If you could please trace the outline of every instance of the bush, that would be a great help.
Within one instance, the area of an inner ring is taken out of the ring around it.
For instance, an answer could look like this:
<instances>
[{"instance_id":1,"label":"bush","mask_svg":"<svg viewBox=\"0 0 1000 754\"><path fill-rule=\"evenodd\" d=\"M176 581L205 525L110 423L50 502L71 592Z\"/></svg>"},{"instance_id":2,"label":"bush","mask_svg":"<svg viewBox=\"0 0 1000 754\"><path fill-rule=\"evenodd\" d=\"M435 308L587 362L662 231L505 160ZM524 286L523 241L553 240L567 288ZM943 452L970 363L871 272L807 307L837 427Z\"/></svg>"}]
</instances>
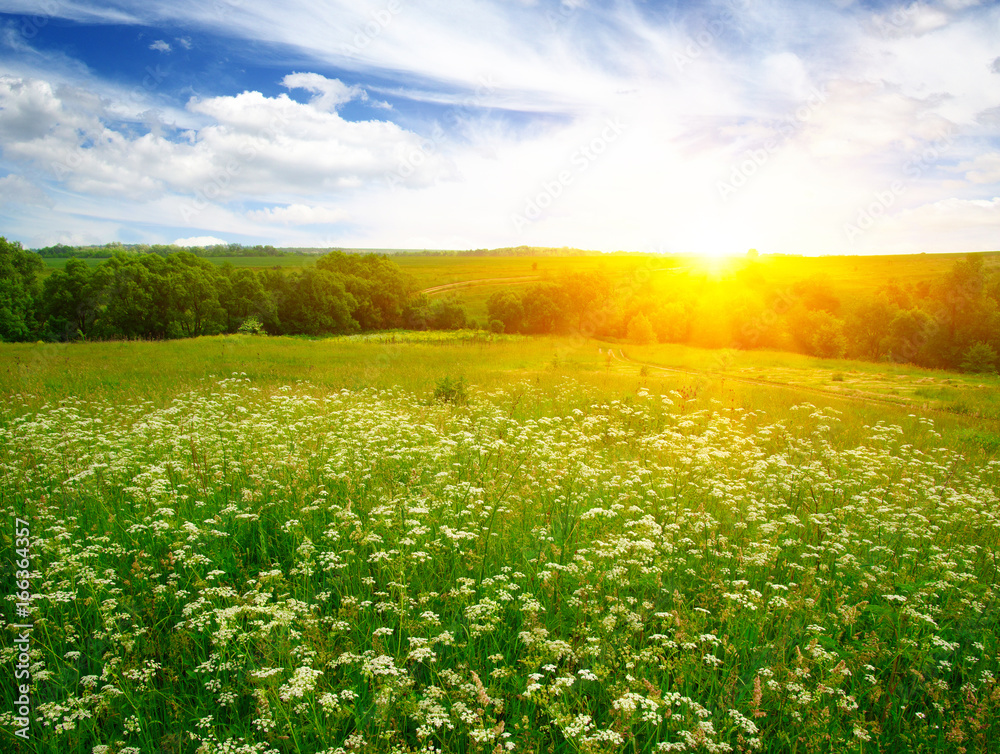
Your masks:
<instances>
[{"instance_id":1,"label":"bush","mask_svg":"<svg viewBox=\"0 0 1000 754\"><path fill-rule=\"evenodd\" d=\"M450 403L456 405L464 404L468 401L467 385L463 376L456 379L447 376L437 382L434 394L435 400L445 403Z\"/></svg>"},{"instance_id":2,"label":"bush","mask_svg":"<svg viewBox=\"0 0 1000 754\"><path fill-rule=\"evenodd\" d=\"M497 334L502 334L505 330L505 323L497 319L492 319L489 324L489 328L490 332Z\"/></svg>"},{"instance_id":3,"label":"bush","mask_svg":"<svg viewBox=\"0 0 1000 754\"><path fill-rule=\"evenodd\" d=\"M961 369L966 372L979 373L996 373L997 358L997 354L993 347L986 343L978 342L972 346L966 351L961 365Z\"/></svg>"},{"instance_id":4,"label":"bush","mask_svg":"<svg viewBox=\"0 0 1000 754\"><path fill-rule=\"evenodd\" d=\"M252 315L244 319L237 332L241 334L258 335L266 335L266 332L260 319L256 315Z\"/></svg>"},{"instance_id":5,"label":"bush","mask_svg":"<svg viewBox=\"0 0 1000 754\"><path fill-rule=\"evenodd\" d=\"M456 330L466 328L469 324L465 310L458 299L454 297L436 300L430 305L428 327L437 330Z\"/></svg>"}]
</instances>

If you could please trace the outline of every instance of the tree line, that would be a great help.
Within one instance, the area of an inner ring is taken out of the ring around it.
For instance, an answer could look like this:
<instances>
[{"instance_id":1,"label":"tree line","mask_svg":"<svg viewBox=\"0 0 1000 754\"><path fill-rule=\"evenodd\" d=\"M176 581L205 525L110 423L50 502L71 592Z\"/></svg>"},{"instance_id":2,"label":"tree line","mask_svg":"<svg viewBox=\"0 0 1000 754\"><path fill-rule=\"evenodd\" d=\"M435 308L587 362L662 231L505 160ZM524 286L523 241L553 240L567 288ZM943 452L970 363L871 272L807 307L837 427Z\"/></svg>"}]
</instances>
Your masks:
<instances>
[{"instance_id":1,"label":"tree line","mask_svg":"<svg viewBox=\"0 0 1000 754\"><path fill-rule=\"evenodd\" d=\"M299 252L287 249L279 249L269 245L256 245L246 246L236 243L202 246L181 247L171 244L123 244L119 242L112 242L105 245L75 246L60 244L34 249L35 253L44 258L110 258L115 255L125 252L140 254L150 253L165 256L180 252L186 252L199 257L213 258L226 257L258 257L271 256L278 257L294 255Z\"/></svg>"},{"instance_id":2,"label":"tree line","mask_svg":"<svg viewBox=\"0 0 1000 754\"><path fill-rule=\"evenodd\" d=\"M409 279L395 263L383 256L331 253L318 258L314 265L300 269L254 268L215 264L184 250L167 254L118 252L95 267L77 258L69 259L64 267L41 280L44 263L40 256L0 237L0 339L5 341L103 339L166 339L238 332L264 332L277 335L328 335L397 328L420 329L456 329L468 325L464 310L451 299L432 301L415 293Z\"/></svg>"},{"instance_id":3,"label":"tree line","mask_svg":"<svg viewBox=\"0 0 1000 754\"><path fill-rule=\"evenodd\" d=\"M912 363L923 367L993 373L1000 363L1000 273L988 270L982 256L973 254L961 259L942 277L909 285L888 281L868 292L844 294L825 276L810 277L783 288L766 281L757 262L750 260L722 279L699 273L675 274L670 283L656 283L635 272L622 284L599 272L570 274L523 288L495 292L487 302L491 330L531 334L568 333L627 340L637 343L679 343L711 348L788 350L821 357Z\"/></svg>"},{"instance_id":4,"label":"tree line","mask_svg":"<svg viewBox=\"0 0 1000 754\"><path fill-rule=\"evenodd\" d=\"M238 243L182 247L172 244L124 244L119 241L101 245L72 246L61 243L32 250L43 258L108 258L123 252L158 254L164 256L179 252L187 252L199 257L212 258L234 257L297 256L317 257L332 251L340 251L348 253L365 253L365 249L297 247L279 248L269 245L242 245ZM507 257L514 256L594 256L601 252L565 247L532 247L523 245L518 247L507 247L491 249L451 250L414 250L392 253L407 256Z\"/></svg>"},{"instance_id":5,"label":"tree line","mask_svg":"<svg viewBox=\"0 0 1000 754\"><path fill-rule=\"evenodd\" d=\"M722 278L680 269L665 278L641 274L641 269L614 278L602 272L568 273L496 292L487 300L487 327L494 332L534 334L575 334L645 343L679 343L711 348L792 350L821 357L906 362L924 367L995 372L1000 351L1000 274L987 268L982 255L967 255L937 279L908 284L888 281L865 292L843 293L824 277L811 277L782 288L766 280L759 263L750 259ZM421 296L401 268L385 255L334 252L318 257L314 265L294 270L217 265L187 251L143 254L120 250L94 268L75 257L42 281L42 257L0 237L0 338L6 341L191 337L241 331L286 335L325 335L389 329L456 329L474 326L459 300Z\"/></svg>"}]
</instances>

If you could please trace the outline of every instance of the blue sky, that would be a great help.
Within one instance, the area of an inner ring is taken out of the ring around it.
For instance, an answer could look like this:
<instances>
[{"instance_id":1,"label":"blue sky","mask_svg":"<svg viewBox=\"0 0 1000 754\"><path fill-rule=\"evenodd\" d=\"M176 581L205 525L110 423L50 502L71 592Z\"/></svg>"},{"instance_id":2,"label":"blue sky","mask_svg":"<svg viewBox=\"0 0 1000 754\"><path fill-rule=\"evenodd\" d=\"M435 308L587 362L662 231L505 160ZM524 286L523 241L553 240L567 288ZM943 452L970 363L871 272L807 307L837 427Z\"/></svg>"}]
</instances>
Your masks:
<instances>
[{"instance_id":1,"label":"blue sky","mask_svg":"<svg viewBox=\"0 0 1000 754\"><path fill-rule=\"evenodd\" d=\"M283 245L462 249L527 244L714 255L747 251L814 254L969 251L1000 248L1000 6L973 0L910 3L796 2L748 0L684 3L578 0L368 0L274 3L258 0L0 1L0 233L32 247L55 243L168 242L188 239Z\"/></svg>"}]
</instances>

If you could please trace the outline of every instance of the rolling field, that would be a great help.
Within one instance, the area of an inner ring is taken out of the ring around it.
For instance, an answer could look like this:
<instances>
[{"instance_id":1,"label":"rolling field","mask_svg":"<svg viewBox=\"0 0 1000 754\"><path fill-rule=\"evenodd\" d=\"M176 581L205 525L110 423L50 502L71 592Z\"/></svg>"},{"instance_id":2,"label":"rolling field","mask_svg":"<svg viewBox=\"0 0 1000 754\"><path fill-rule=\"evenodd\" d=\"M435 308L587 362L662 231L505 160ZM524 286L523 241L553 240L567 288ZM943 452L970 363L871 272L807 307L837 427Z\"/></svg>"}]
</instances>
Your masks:
<instances>
[{"instance_id":1,"label":"rolling field","mask_svg":"<svg viewBox=\"0 0 1000 754\"><path fill-rule=\"evenodd\" d=\"M962 256L957 254L857 257L804 257L762 256L752 262L740 257L727 260L712 260L676 255L611 254L598 256L570 257L441 257L401 256L392 258L415 279L417 289L441 288L431 292L432 296L453 295L464 304L472 317L485 322L487 318L486 300L495 292L571 272L604 272L616 290L634 290L647 283L653 289L674 287L682 276L692 279L739 275L749 270L779 291L812 277L825 277L839 294L847 298L872 292L891 280L905 285L941 279ZM1000 252L984 254L987 269L1000 269Z\"/></svg>"},{"instance_id":2,"label":"rolling field","mask_svg":"<svg viewBox=\"0 0 1000 754\"><path fill-rule=\"evenodd\" d=\"M731 275L747 268L748 261L741 257L725 260L712 260L680 255L618 254L560 256L426 256L418 254L390 254L390 258L411 278L415 290L426 291L430 297L453 296L465 307L470 317L481 323L487 322L487 300L494 292L527 285L573 272L601 272L608 276L616 290L633 290L641 284L671 288L682 275L695 279ZM908 256L836 257L808 257L762 256L753 262L754 273L777 289L785 289L812 276L825 276L839 294L849 297L870 292L889 281L910 284L940 279L963 254L921 254ZM276 267L294 269L315 264L316 254L300 254L286 257L214 257L206 259L216 264L228 263L238 267ZM42 277L65 266L66 258L46 258ZM1000 269L1000 251L984 254L987 269ZM95 267L104 259L88 258L86 264Z\"/></svg>"},{"instance_id":3,"label":"rolling field","mask_svg":"<svg viewBox=\"0 0 1000 754\"><path fill-rule=\"evenodd\" d=\"M126 754L145 752L668 752L988 751L1000 735L1000 614L997 602L1000 468L983 390L972 380L900 367L660 346L641 349L566 338L392 333L318 340L235 336L164 342L0 345L0 507L11 524L0 529L0 558L23 571L2 615L4 672L23 664L31 680L0 686L3 751ZM949 397L918 396L919 388L954 391Z\"/></svg>"}]
</instances>

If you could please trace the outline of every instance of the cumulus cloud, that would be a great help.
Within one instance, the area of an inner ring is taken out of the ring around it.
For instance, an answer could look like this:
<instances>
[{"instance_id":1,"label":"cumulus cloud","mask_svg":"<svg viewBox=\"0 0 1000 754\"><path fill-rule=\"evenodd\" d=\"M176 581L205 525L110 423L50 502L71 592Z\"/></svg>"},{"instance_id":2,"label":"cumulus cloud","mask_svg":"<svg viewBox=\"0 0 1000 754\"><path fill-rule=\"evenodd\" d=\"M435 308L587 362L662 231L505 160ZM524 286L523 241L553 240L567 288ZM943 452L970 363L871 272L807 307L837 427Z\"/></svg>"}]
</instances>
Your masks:
<instances>
[{"instance_id":1,"label":"cumulus cloud","mask_svg":"<svg viewBox=\"0 0 1000 754\"><path fill-rule=\"evenodd\" d=\"M27 80L7 75L0 75L0 135L6 143L30 140L48 133L66 120L60 104L50 84L45 81Z\"/></svg>"},{"instance_id":2,"label":"cumulus cloud","mask_svg":"<svg viewBox=\"0 0 1000 754\"><path fill-rule=\"evenodd\" d=\"M954 251L976 251L996 248L997 235L1000 230L1000 197L970 200L951 197L908 209L888 216L874 227L864 239L863 248L873 251L903 253L934 249Z\"/></svg>"},{"instance_id":3,"label":"cumulus cloud","mask_svg":"<svg viewBox=\"0 0 1000 754\"><path fill-rule=\"evenodd\" d=\"M181 238L173 241L173 245L183 247L207 247L219 245L226 245L229 243L223 239L212 236L196 236L198 237Z\"/></svg>"},{"instance_id":4,"label":"cumulus cloud","mask_svg":"<svg viewBox=\"0 0 1000 754\"><path fill-rule=\"evenodd\" d=\"M149 49L165 53L168 53L172 51L172 48L170 44L163 40L157 40L149 45Z\"/></svg>"},{"instance_id":5,"label":"cumulus cloud","mask_svg":"<svg viewBox=\"0 0 1000 754\"><path fill-rule=\"evenodd\" d=\"M167 191L192 195L204 201L227 200L235 196L308 195L317 192L338 192L363 186L381 187L392 181L411 186L424 185L453 176L452 166L419 136L388 121L348 121L326 108L358 94L337 80L296 73L292 83L320 91L312 102L302 104L284 95L269 98L257 91L190 101L186 108L208 122L200 129L174 133L134 135L114 123L100 99L85 91L7 76L0 77L0 134L4 139L5 156L45 171L73 190L95 195L153 199Z\"/></svg>"},{"instance_id":6,"label":"cumulus cloud","mask_svg":"<svg viewBox=\"0 0 1000 754\"><path fill-rule=\"evenodd\" d=\"M20 175L12 174L0 178L0 202L7 204L13 204L32 205L50 208L54 206L54 202L43 190Z\"/></svg>"},{"instance_id":7,"label":"cumulus cloud","mask_svg":"<svg viewBox=\"0 0 1000 754\"><path fill-rule=\"evenodd\" d=\"M316 73L294 73L285 76L282 81L282 85L290 89L303 89L315 95L309 102L314 108L327 112L331 112L341 105L359 97L366 99L367 95L359 86L348 86L337 79L331 79Z\"/></svg>"},{"instance_id":8,"label":"cumulus cloud","mask_svg":"<svg viewBox=\"0 0 1000 754\"><path fill-rule=\"evenodd\" d=\"M164 117L145 117L153 103L127 103L104 81L66 83L55 75L0 75L0 123L4 168L48 177L77 208L122 222L169 217L197 233L252 234L302 243L332 223L359 235L342 243L407 246L549 244L687 251L728 246L794 252L843 251L843 227L878 194L902 179L907 187L891 207L892 217L947 201L990 201L1000 180L994 154L981 154L1000 123L1000 41L993 32L1000 17L997 6L961 0L873 6L844 0L807 7L790 2L693 4L667 16L648 4L484 0L442 12L431 2L400 3L398 12L349 0L331 0L320 9L302 0L277 5L258 0L216 6L163 0L121 0L119 12L152 29L199 29L201 33L283 46L293 52L297 70L274 70L272 77L289 91L275 95L240 86L198 99L175 99ZM172 51L190 47L189 39L149 32ZM735 194L720 197L719 182L732 180L736 170L745 179ZM600 141L609 119L624 126L614 141ZM972 215L925 209L946 224ZM888 217L879 227L922 241ZM361 101L379 117L355 120ZM518 225L533 202L547 206ZM69 4L59 13L84 13Z\"/></svg>"},{"instance_id":9,"label":"cumulus cloud","mask_svg":"<svg viewBox=\"0 0 1000 754\"><path fill-rule=\"evenodd\" d=\"M968 180L977 184L995 184L1000 183L1000 153L989 153L977 156L973 161L960 164L958 169L966 171L965 175Z\"/></svg>"},{"instance_id":10,"label":"cumulus cloud","mask_svg":"<svg viewBox=\"0 0 1000 754\"><path fill-rule=\"evenodd\" d=\"M300 204L294 204L286 206L271 207L260 210L251 211L247 213L247 217L258 222L290 225L333 224L349 219L349 213L341 209L311 206Z\"/></svg>"}]
</instances>

